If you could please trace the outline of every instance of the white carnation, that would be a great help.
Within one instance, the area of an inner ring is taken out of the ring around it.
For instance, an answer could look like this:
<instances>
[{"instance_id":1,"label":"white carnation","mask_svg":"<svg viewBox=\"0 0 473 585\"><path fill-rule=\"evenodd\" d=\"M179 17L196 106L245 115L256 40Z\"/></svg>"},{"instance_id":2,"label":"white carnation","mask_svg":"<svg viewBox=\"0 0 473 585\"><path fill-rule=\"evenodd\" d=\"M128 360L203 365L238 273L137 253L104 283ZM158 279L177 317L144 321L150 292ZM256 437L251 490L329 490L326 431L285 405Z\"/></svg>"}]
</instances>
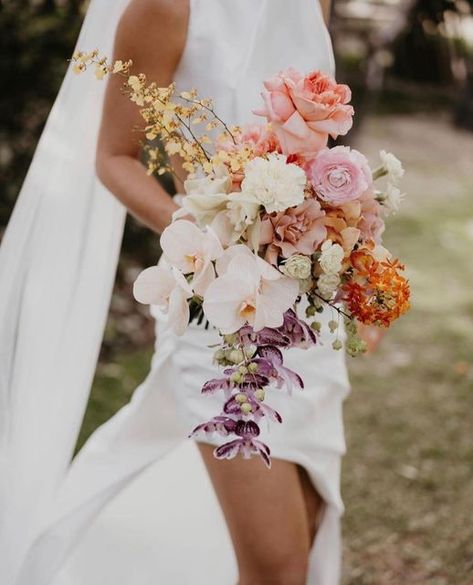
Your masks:
<instances>
[{"instance_id":1,"label":"white carnation","mask_svg":"<svg viewBox=\"0 0 473 585\"><path fill-rule=\"evenodd\" d=\"M321 268L325 274L338 274L341 270L344 257L344 249L338 244L333 244L331 240L326 240L321 248L321 255L319 259L319 263Z\"/></svg>"},{"instance_id":2,"label":"white carnation","mask_svg":"<svg viewBox=\"0 0 473 585\"><path fill-rule=\"evenodd\" d=\"M245 177L241 186L243 196L250 201L257 202L262 205L268 213L283 211L290 207L296 206L304 201L304 191L306 183L306 177L304 171L295 164L287 164L285 155L273 154L268 159L259 157L254 159L247 164L245 170Z\"/></svg>"},{"instance_id":3,"label":"white carnation","mask_svg":"<svg viewBox=\"0 0 473 585\"><path fill-rule=\"evenodd\" d=\"M397 187L390 183L389 183L383 196L381 202L384 207L388 213L394 213L399 211L400 205L405 195Z\"/></svg>"},{"instance_id":4,"label":"white carnation","mask_svg":"<svg viewBox=\"0 0 473 585\"><path fill-rule=\"evenodd\" d=\"M399 159L391 153L381 150L379 154L382 163L390 179L393 183L397 183L403 176L405 171Z\"/></svg>"},{"instance_id":5,"label":"white carnation","mask_svg":"<svg viewBox=\"0 0 473 585\"><path fill-rule=\"evenodd\" d=\"M338 288L341 282L340 278L338 274L323 274L318 277L317 285L320 295L326 300L330 300L335 292Z\"/></svg>"}]
</instances>

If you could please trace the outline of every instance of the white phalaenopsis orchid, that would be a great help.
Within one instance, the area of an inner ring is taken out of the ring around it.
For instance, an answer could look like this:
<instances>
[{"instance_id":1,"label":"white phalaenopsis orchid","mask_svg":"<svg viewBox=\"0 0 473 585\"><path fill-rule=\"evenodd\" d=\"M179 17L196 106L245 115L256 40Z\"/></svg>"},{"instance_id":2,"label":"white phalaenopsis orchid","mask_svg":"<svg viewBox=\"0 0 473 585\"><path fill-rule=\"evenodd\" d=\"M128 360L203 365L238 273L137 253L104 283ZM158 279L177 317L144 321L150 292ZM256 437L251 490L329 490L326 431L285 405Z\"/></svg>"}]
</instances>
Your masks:
<instances>
[{"instance_id":1,"label":"white phalaenopsis orchid","mask_svg":"<svg viewBox=\"0 0 473 585\"><path fill-rule=\"evenodd\" d=\"M186 329L189 321L190 314L188 301L193 295L193 291L184 276L175 268L169 268L154 266L141 272L134 284L133 294L136 300L141 303L157 306L164 310L168 313L170 327L178 335L182 335Z\"/></svg>"},{"instance_id":2,"label":"white phalaenopsis orchid","mask_svg":"<svg viewBox=\"0 0 473 585\"><path fill-rule=\"evenodd\" d=\"M217 262L217 271L219 275L207 289L203 306L207 319L224 334L232 334L248 323L255 331L259 331L266 327L278 327L283 324L284 314L294 303L299 293L299 286L297 280L286 277L264 260L256 256L245 246L232 246Z\"/></svg>"},{"instance_id":3,"label":"white phalaenopsis orchid","mask_svg":"<svg viewBox=\"0 0 473 585\"><path fill-rule=\"evenodd\" d=\"M161 244L165 259L172 266L176 268L184 275L193 275L191 283L194 292L200 296L204 296L207 286L216 278L213 263L224 251L218 238L210 228L203 231L190 221L184 220L177 220L165 229L161 237Z\"/></svg>"}]
</instances>

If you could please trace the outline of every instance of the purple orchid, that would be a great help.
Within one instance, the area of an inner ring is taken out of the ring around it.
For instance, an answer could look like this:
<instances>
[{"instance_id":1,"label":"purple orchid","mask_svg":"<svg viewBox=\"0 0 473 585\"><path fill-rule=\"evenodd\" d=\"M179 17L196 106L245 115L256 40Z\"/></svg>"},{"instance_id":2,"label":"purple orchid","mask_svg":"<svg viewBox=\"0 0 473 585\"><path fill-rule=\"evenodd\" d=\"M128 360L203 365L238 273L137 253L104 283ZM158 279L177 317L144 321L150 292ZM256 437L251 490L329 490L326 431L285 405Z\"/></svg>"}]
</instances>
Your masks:
<instances>
[{"instance_id":1,"label":"purple orchid","mask_svg":"<svg viewBox=\"0 0 473 585\"><path fill-rule=\"evenodd\" d=\"M290 308L284 315L283 325L278 329L283 335L291 340L291 347L296 347L306 349L315 344L316 344L316 337L315 333L307 323L299 319L294 311Z\"/></svg>"},{"instance_id":2,"label":"purple orchid","mask_svg":"<svg viewBox=\"0 0 473 585\"><path fill-rule=\"evenodd\" d=\"M265 402L265 389L273 384L277 388L286 388L290 394L294 388L303 389L304 385L300 375L284 366L282 349L287 349L293 347L306 348L316 343L316 337L312 329L304 322L299 319L293 309L285 312L283 324L278 329L266 328L256 332L248 324L240 329L231 341L225 337L221 348L222 363L227 364L233 358L231 354L241 355L241 362L224 369L222 378L213 379L205 383L202 389L202 394L214 394L220 390L224 393L224 402L221 414L195 428L192 435L202 432L209 433L216 432L223 436L236 435L233 439L216 448L214 454L219 459L231 459L240 453L245 459L258 454L267 466L271 465L269 448L257 438L260 433L259 423L265 416L272 422L282 423L282 416Z\"/></svg>"},{"instance_id":3,"label":"purple orchid","mask_svg":"<svg viewBox=\"0 0 473 585\"><path fill-rule=\"evenodd\" d=\"M247 459L254 455L260 455L269 469L271 467L270 450L268 446L256 438L260 434L260 430L257 424L253 421L239 421L234 432L239 437L216 448L214 452L216 458L229 460L234 458L240 452L243 457Z\"/></svg>"},{"instance_id":4,"label":"purple orchid","mask_svg":"<svg viewBox=\"0 0 473 585\"><path fill-rule=\"evenodd\" d=\"M207 434L211 434L216 432L224 436L228 436L229 434L234 433L238 422L234 419L224 415L220 415L213 418L205 423L203 423L194 428L189 437L191 437L200 432L203 432Z\"/></svg>"},{"instance_id":5,"label":"purple orchid","mask_svg":"<svg viewBox=\"0 0 473 585\"><path fill-rule=\"evenodd\" d=\"M264 375L268 377L275 382L277 388L282 388L285 384L288 390L290 394L294 388L303 389L304 385L302 378L296 373L283 365L283 356L280 350L275 347L266 346L258 349L258 354L260 357L255 360Z\"/></svg>"}]
</instances>

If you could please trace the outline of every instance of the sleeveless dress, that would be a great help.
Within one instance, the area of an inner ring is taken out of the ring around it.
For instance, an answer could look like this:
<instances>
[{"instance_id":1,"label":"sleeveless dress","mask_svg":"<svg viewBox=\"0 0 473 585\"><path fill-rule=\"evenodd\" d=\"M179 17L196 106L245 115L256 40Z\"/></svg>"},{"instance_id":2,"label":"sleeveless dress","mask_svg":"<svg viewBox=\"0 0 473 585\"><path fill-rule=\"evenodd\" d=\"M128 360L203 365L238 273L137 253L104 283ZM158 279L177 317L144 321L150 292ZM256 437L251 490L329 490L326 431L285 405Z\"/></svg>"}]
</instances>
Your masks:
<instances>
[{"instance_id":1,"label":"sleeveless dress","mask_svg":"<svg viewBox=\"0 0 473 585\"><path fill-rule=\"evenodd\" d=\"M156 349L148 377L136 391L130 403L94 433L74 461L53 510L51 526L33 547L17 585L101 585L112 582L116 585L160 584L173 585L233 585L237 578L236 562L224 520L194 441L184 439L197 424L220 412L220 398L200 396L201 385L217 373L209 346L216 341L217 333L191 324L183 337L176 337L168 328L165 316L156 312ZM214 98L217 113L230 124L262 121L252 116L252 110L259 106L262 81L289 65L303 72L318 69L333 73L334 64L331 44L317 0L192 0L187 43L175 77L178 89L197 88L201 96ZM310 556L308 585L339 585L341 560L340 519L343 509L340 493L341 459L345 451L342 405L349 389L344 355L331 349L332 338L326 325L333 316L325 313L320 341L312 350L289 350L286 365L302 375L306 389L290 396L276 391L269 401L283 416L283 424L262 429L262 438L271 447L272 457L289 460L304 466L325 503L320 526Z\"/></svg>"}]
</instances>

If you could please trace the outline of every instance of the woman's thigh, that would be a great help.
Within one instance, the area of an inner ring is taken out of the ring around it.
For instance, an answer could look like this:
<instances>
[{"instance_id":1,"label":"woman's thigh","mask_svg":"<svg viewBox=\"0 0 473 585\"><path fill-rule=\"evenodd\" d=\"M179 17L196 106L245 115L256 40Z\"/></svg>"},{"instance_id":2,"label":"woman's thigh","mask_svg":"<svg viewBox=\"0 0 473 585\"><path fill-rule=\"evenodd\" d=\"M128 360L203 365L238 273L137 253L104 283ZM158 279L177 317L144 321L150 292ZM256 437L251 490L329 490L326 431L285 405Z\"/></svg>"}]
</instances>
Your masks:
<instances>
[{"instance_id":1,"label":"woman's thigh","mask_svg":"<svg viewBox=\"0 0 473 585\"><path fill-rule=\"evenodd\" d=\"M308 516L307 495L301 482L300 470L296 464L283 460L273 459L271 469L267 469L259 458L245 459L239 457L229 461L215 460L213 453L214 446L199 442L199 448L206 465L224 514L235 550L240 572L240 578L245 575L272 575L275 583L283 582L292 583L304 582L307 563L313 535L313 524ZM314 498L318 501L314 489Z\"/></svg>"}]
</instances>

